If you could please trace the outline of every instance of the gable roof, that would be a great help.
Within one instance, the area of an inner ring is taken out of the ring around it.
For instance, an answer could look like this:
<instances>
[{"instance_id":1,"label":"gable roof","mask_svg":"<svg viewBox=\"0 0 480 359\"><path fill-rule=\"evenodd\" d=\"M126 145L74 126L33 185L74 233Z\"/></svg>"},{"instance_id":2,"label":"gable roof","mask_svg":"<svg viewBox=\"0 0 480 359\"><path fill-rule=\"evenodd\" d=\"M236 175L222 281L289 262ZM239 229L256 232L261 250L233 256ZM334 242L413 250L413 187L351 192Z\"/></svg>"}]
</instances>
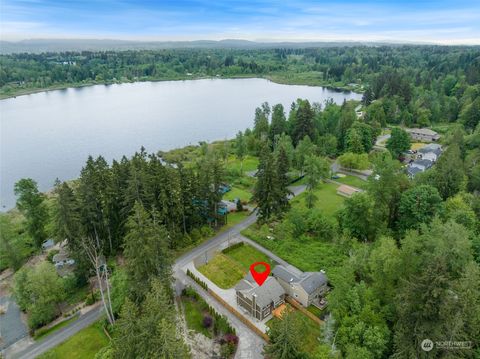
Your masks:
<instances>
[{"instance_id":1,"label":"gable roof","mask_svg":"<svg viewBox=\"0 0 480 359\"><path fill-rule=\"evenodd\" d=\"M327 283L327 278L325 274L321 272L307 272L306 274L305 272L305 276L299 283L305 291L309 294L313 293L313 292L321 286L326 285Z\"/></svg>"},{"instance_id":2,"label":"gable roof","mask_svg":"<svg viewBox=\"0 0 480 359\"><path fill-rule=\"evenodd\" d=\"M438 133L430 129L426 128L408 128L407 127L406 132L412 133L425 135L430 136L438 136Z\"/></svg>"},{"instance_id":3,"label":"gable roof","mask_svg":"<svg viewBox=\"0 0 480 359\"><path fill-rule=\"evenodd\" d=\"M408 166L407 169L408 174L412 176L415 176L417 173L422 172L423 172L420 168L411 166Z\"/></svg>"},{"instance_id":4,"label":"gable roof","mask_svg":"<svg viewBox=\"0 0 480 359\"><path fill-rule=\"evenodd\" d=\"M419 160L415 160L411 165L412 166L418 165L422 166L426 168L430 168L433 164L434 163L430 160L426 159L417 159Z\"/></svg>"},{"instance_id":5,"label":"gable roof","mask_svg":"<svg viewBox=\"0 0 480 359\"><path fill-rule=\"evenodd\" d=\"M288 283L295 283L299 285L309 294L313 292L319 287L323 285L327 284L328 280L325 274L321 272L306 272L299 275L294 274L292 271L281 265L278 265L273 269L272 274L276 277L280 278Z\"/></svg>"},{"instance_id":6,"label":"gable roof","mask_svg":"<svg viewBox=\"0 0 480 359\"><path fill-rule=\"evenodd\" d=\"M235 288L236 290L242 292L244 296L251 297L255 296L255 300L258 305L263 308L268 305L272 302L278 302L282 297L285 293L283 288L274 277L269 276L261 287L256 284L253 284L245 279L239 282Z\"/></svg>"}]
</instances>

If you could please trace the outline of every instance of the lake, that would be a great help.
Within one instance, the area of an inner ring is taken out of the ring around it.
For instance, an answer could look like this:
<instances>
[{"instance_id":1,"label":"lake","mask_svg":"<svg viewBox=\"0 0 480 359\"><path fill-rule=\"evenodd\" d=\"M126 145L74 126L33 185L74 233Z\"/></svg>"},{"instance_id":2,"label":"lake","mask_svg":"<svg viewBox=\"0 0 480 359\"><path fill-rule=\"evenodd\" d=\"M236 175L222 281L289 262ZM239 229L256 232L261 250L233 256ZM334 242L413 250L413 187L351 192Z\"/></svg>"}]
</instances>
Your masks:
<instances>
[{"instance_id":1,"label":"lake","mask_svg":"<svg viewBox=\"0 0 480 359\"><path fill-rule=\"evenodd\" d=\"M263 79L203 79L182 81L148 82L108 85L99 85L38 93L0 101L0 206L3 210L12 208L15 203L13 188L15 182L22 178L32 178L38 182L40 190L45 191L52 187L55 179L66 180L76 178L89 155L95 156L102 155L109 161L131 155L143 145L150 152L175 148L204 141L210 141L234 137L238 131L253 126L254 109L267 100L271 105L279 103L283 104L288 114L291 103L299 98L321 103L330 98L340 104L346 99L361 100L361 95L351 92L340 92L320 87L277 84Z\"/></svg>"}]
</instances>

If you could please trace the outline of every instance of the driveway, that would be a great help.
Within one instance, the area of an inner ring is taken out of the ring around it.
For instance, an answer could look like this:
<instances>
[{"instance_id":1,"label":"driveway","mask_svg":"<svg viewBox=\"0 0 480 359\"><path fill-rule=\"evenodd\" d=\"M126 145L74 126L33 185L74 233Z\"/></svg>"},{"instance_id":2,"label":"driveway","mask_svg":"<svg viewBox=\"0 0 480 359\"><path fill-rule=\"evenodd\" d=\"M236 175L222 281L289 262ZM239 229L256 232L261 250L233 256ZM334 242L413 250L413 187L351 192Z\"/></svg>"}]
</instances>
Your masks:
<instances>
[{"instance_id":1,"label":"driveway","mask_svg":"<svg viewBox=\"0 0 480 359\"><path fill-rule=\"evenodd\" d=\"M2 307L5 313L0 315L0 350L4 349L23 338L28 336L28 330L24 322L22 321L20 309L17 304L12 297L8 296L0 297L0 307Z\"/></svg>"}]
</instances>

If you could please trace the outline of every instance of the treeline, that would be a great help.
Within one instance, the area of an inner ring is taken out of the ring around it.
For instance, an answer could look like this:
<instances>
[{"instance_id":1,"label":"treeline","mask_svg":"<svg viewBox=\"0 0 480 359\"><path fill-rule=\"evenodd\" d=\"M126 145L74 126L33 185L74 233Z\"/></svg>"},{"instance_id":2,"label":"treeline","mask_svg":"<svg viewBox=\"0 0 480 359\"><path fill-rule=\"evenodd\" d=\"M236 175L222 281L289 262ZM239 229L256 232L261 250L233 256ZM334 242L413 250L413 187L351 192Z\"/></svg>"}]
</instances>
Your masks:
<instances>
[{"instance_id":1,"label":"treeline","mask_svg":"<svg viewBox=\"0 0 480 359\"><path fill-rule=\"evenodd\" d=\"M395 95L399 90L406 99L414 95L407 83L414 83L415 87L422 87L426 90L436 92L438 80L442 84L445 79L449 85L452 77L457 78L461 75L461 81L470 85L478 82L480 65L479 58L480 50L475 47L407 46L392 47L388 46L374 47L359 46L355 47L340 47L293 49L177 49L160 50L77 52L0 55L0 86L6 92L8 86L26 88L43 88L60 84L79 84L83 83L185 78L189 76L205 76L278 75L280 81L315 84L340 83L347 85L351 83L361 83L374 85L371 89L374 96L379 97L383 86L377 82L389 82L389 86L382 91L389 95Z\"/></svg>"}]
</instances>

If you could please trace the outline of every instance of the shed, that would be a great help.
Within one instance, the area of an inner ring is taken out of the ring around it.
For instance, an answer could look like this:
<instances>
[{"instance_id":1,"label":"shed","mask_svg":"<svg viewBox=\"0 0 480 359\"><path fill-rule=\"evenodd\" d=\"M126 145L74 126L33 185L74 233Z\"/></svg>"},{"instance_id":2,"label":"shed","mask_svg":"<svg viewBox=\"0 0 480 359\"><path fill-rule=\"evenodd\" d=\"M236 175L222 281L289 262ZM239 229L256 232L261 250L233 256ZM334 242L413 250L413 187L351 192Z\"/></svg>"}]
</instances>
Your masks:
<instances>
[{"instance_id":1,"label":"shed","mask_svg":"<svg viewBox=\"0 0 480 359\"><path fill-rule=\"evenodd\" d=\"M337 189L337 194L346 197L351 197L352 195L356 193L361 192L361 190L357 188L346 185L340 185Z\"/></svg>"}]
</instances>

